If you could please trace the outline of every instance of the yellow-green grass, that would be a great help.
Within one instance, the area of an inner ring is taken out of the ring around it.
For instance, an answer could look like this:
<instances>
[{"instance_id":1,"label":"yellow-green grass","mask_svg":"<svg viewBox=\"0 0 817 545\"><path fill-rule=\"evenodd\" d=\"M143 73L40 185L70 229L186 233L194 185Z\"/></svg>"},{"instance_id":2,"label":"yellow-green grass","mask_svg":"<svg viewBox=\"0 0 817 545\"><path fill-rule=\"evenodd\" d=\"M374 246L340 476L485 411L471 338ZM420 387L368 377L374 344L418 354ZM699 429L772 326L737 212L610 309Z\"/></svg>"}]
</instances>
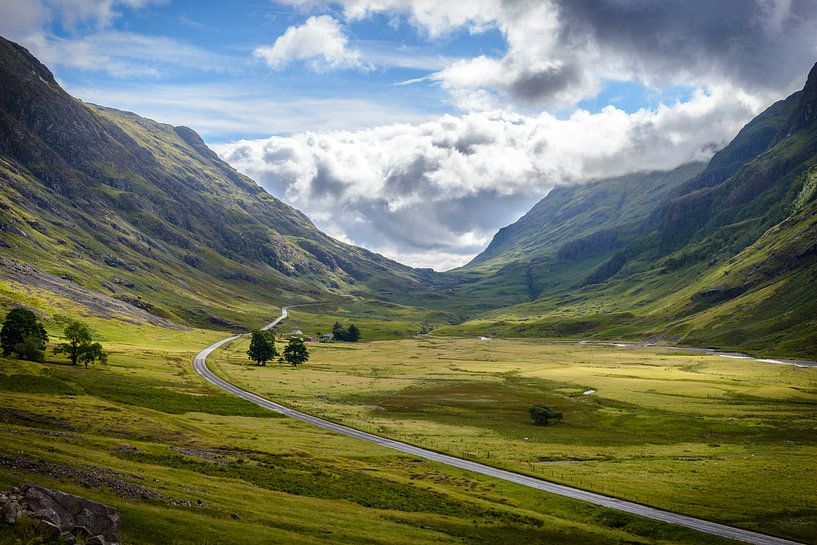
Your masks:
<instances>
[{"instance_id":1,"label":"yellow-green grass","mask_svg":"<svg viewBox=\"0 0 817 545\"><path fill-rule=\"evenodd\" d=\"M283 337L295 330L300 330L305 335L316 339L320 333L331 333L333 324L338 321L345 327L353 323L363 331L363 340L387 340L414 337L423 330L424 319L428 314L409 307L391 305L390 312L384 313L376 304L370 308L364 303L358 308L353 305L345 305L341 307L325 305L317 309L314 304L290 309L288 319L282 322L278 328L279 337Z\"/></svg>"},{"instance_id":2,"label":"yellow-green grass","mask_svg":"<svg viewBox=\"0 0 817 545\"><path fill-rule=\"evenodd\" d=\"M809 542L817 542L817 478L811 469L817 450L817 370L672 351L547 343L534 341L426 337L408 340L345 344L311 344L312 359L302 368L249 366L243 338L214 355L211 366L225 378L255 392L313 414L431 448L660 507ZM526 409L539 402L564 412L563 422L540 428L531 424Z\"/></svg>"},{"instance_id":3,"label":"yellow-green grass","mask_svg":"<svg viewBox=\"0 0 817 545\"><path fill-rule=\"evenodd\" d=\"M412 543L705 543L720 542L690 531L613 512L419 460L275 415L211 387L192 371L192 355L226 333L201 330L173 330L86 317L111 355L108 367L75 368L50 355L46 364L0 359L0 489L27 482L51 486L113 505L124 513L122 537L125 544ZM120 479L165 495L162 499L125 498L107 486L86 488L75 470ZM27 529L1 526L0 543L29 543L15 540ZM35 464L35 472L9 466L9 462ZM169 499L187 500L191 505L169 505Z\"/></svg>"}]
</instances>

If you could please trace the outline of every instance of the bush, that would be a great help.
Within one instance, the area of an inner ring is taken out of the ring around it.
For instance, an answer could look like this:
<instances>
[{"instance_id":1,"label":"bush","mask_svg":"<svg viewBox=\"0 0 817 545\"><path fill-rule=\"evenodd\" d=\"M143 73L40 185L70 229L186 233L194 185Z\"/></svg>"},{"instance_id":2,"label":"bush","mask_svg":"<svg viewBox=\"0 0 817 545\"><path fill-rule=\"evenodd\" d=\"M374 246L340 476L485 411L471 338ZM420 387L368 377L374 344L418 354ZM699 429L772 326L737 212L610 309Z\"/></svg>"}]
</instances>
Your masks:
<instances>
[{"instance_id":1,"label":"bush","mask_svg":"<svg viewBox=\"0 0 817 545\"><path fill-rule=\"evenodd\" d=\"M530 407L528 411L532 420L535 425L547 425L552 420L561 420L563 416L562 412L555 411L543 405L535 405Z\"/></svg>"}]
</instances>

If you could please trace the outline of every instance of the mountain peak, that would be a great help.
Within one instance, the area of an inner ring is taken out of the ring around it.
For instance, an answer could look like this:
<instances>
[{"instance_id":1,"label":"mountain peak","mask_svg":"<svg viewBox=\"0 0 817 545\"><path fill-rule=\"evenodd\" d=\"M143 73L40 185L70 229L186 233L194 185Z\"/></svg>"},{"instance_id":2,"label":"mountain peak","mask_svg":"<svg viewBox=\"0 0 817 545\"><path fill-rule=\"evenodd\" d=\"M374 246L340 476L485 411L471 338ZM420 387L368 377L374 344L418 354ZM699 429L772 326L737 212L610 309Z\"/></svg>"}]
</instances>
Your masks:
<instances>
[{"instance_id":1,"label":"mountain peak","mask_svg":"<svg viewBox=\"0 0 817 545\"><path fill-rule=\"evenodd\" d=\"M789 135L812 124L817 121L817 63L814 64L808 75L807 80L802 92L799 103L792 115L789 122L788 133Z\"/></svg>"}]
</instances>

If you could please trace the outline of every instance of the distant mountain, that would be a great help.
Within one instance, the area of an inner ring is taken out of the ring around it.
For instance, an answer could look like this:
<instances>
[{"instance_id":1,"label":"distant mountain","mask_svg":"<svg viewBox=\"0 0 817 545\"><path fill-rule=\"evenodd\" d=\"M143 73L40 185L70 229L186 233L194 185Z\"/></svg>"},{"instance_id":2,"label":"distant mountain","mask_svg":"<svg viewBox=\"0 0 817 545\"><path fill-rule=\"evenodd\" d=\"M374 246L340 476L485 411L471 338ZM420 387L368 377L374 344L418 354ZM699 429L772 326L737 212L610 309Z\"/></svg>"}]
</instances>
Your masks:
<instances>
[{"instance_id":1,"label":"distant mountain","mask_svg":"<svg viewBox=\"0 0 817 545\"><path fill-rule=\"evenodd\" d=\"M218 158L192 129L161 124L129 113L81 102L64 92L49 70L22 47L0 37L0 242L3 264L0 276L31 289L58 291L70 299L82 292L118 313L136 313L183 323L223 325L242 318L242 301L279 302L349 293L385 297L398 292L403 296L441 280L429 270L415 270L368 251L342 243L323 234L303 214L275 198Z\"/></svg>"},{"instance_id":2,"label":"distant mountain","mask_svg":"<svg viewBox=\"0 0 817 545\"><path fill-rule=\"evenodd\" d=\"M460 289L476 295L482 287L496 294L489 302L518 300L517 306L483 313L479 329L510 334L586 337L639 337L747 349L755 352L817 357L817 64L802 90L775 104L749 123L726 148L717 153L703 170L691 164L670 173L650 173L554 190L518 222L501 230L486 250L460 271L471 281Z\"/></svg>"}]
</instances>

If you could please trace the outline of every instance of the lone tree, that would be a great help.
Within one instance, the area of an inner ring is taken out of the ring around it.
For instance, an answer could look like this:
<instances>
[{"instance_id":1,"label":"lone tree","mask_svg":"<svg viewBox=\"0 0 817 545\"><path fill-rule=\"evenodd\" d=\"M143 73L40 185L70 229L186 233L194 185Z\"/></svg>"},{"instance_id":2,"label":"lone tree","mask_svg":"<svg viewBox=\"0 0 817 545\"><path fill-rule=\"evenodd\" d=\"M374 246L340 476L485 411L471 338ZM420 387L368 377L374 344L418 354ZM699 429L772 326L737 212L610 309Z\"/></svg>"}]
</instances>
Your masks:
<instances>
[{"instance_id":1,"label":"lone tree","mask_svg":"<svg viewBox=\"0 0 817 545\"><path fill-rule=\"evenodd\" d=\"M44 360L44 353L48 338L46 331L33 312L25 309L15 308L8 312L0 332L0 345L4 356L16 356L23 359L38 361Z\"/></svg>"},{"instance_id":2,"label":"lone tree","mask_svg":"<svg viewBox=\"0 0 817 545\"><path fill-rule=\"evenodd\" d=\"M290 337L289 341L283 352L283 356L286 362L295 367L304 363L309 359L309 355L308 350L303 340L297 337Z\"/></svg>"},{"instance_id":3,"label":"lone tree","mask_svg":"<svg viewBox=\"0 0 817 545\"><path fill-rule=\"evenodd\" d=\"M534 405L529 408L529 413L532 420L535 425L547 425L552 420L561 420L563 416L562 412L554 411L547 407L542 405Z\"/></svg>"},{"instance_id":4,"label":"lone tree","mask_svg":"<svg viewBox=\"0 0 817 545\"><path fill-rule=\"evenodd\" d=\"M82 362L86 368L91 364L97 361L104 364L107 363L107 355L102 349L101 345L93 341L90 328L84 323L76 320L72 320L64 327L64 336L68 342L60 344L54 351L56 353L67 353L72 365L76 366L78 362Z\"/></svg>"},{"instance_id":5,"label":"lone tree","mask_svg":"<svg viewBox=\"0 0 817 545\"><path fill-rule=\"evenodd\" d=\"M247 351L248 357L259 365L265 366L267 361L272 360L278 353L274 343L274 336L270 331L253 330L249 350Z\"/></svg>"},{"instance_id":6,"label":"lone tree","mask_svg":"<svg viewBox=\"0 0 817 545\"><path fill-rule=\"evenodd\" d=\"M361 338L360 330L353 324L351 324L348 329L348 342L356 342Z\"/></svg>"}]
</instances>

